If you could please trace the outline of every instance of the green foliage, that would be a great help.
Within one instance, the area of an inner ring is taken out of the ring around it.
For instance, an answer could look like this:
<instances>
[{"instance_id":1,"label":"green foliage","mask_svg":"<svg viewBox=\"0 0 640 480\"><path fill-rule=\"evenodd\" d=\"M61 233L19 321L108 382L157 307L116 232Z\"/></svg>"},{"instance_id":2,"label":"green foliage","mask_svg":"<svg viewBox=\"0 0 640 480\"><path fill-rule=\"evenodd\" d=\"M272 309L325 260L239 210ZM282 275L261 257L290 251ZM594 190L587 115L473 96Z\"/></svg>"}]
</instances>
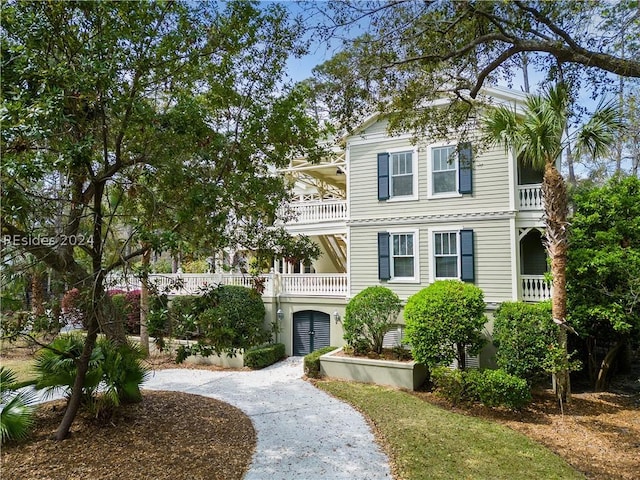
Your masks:
<instances>
[{"instance_id":1,"label":"green foliage","mask_svg":"<svg viewBox=\"0 0 640 480\"><path fill-rule=\"evenodd\" d=\"M454 280L446 280L435 282L409 298L404 310L404 315L406 326L406 340L411 346L414 359L431 367L449 365L456 359L461 367L465 365L465 350L473 355L478 354L484 343L481 332L486 320L485 313L485 304L482 290L474 285Z\"/></svg>"},{"instance_id":2,"label":"green foliage","mask_svg":"<svg viewBox=\"0 0 640 480\"><path fill-rule=\"evenodd\" d=\"M440 366L431 370L430 374L430 378L436 392L454 404L458 404L470 400L465 382L466 378L465 372L458 370L452 370L448 367Z\"/></svg>"},{"instance_id":3,"label":"green foliage","mask_svg":"<svg viewBox=\"0 0 640 480\"><path fill-rule=\"evenodd\" d=\"M380 286L373 286L365 289L352 298L347 305L343 322L344 338L349 346L358 354L371 352L382 353L383 340L385 335L397 321L398 315L401 309L401 301L395 293L386 287Z\"/></svg>"},{"instance_id":4,"label":"green foliage","mask_svg":"<svg viewBox=\"0 0 640 480\"><path fill-rule=\"evenodd\" d=\"M32 405L35 400L35 396L31 393L27 391L15 391L16 380L16 376L14 372L4 367L0 367L0 442L4 443L9 440L21 440L27 437L30 429L33 424L34 407Z\"/></svg>"},{"instance_id":5,"label":"green foliage","mask_svg":"<svg viewBox=\"0 0 640 480\"><path fill-rule=\"evenodd\" d=\"M603 341L624 337L640 338L640 228L640 179L633 177L615 177L602 187L578 189L573 196L574 210L570 232L570 247L567 269L567 287L571 322L582 336L591 336Z\"/></svg>"},{"instance_id":6,"label":"green foliage","mask_svg":"<svg viewBox=\"0 0 640 480\"><path fill-rule=\"evenodd\" d=\"M198 345L180 346L178 354L178 363L191 354L207 355L233 352L240 349L248 349L269 340L271 334L265 327L265 308L261 296L254 290L242 286L223 285L206 289L200 295L192 297L176 297L172 302L169 313L174 323L174 334L184 332L198 339Z\"/></svg>"},{"instance_id":7,"label":"green foliage","mask_svg":"<svg viewBox=\"0 0 640 480\"><path fill-rule=\"evenodd\" d=\"M549 347L557 344L557 326L552 322L550 301L535 304L520 302L504 302L495 313L494 319L493 340L497 349L496 356L497 365L509 373L525 379L532 385L540 381L549 374L546 362L549 352Z\"/></svg>"},{"instance_id":8,"label":"green foliage","mask_svg":"<svg viewBox=\"0 0 640 480\"><path fill-rule=\"evenodd\" d=\"M331 346L327 346L314 351L310 353L305 356L303 361L304 365L304 371L305 375L311 378L320 378L320 356L330 352L336 349L338 347Z\"/></svg>"},{"instance_id":9,"label":"green foliage","mask_svg":"<svg viewBox=\"0 0 640 480\"><path fill-rule=\"evenodd\" d=\"M271 365L277 362L285 357L285 346L281 343L275 343L249 349L244 352L244 365L254 369L261 369Z\"/></svg>"},{"instance_id":10,"label":"green foliage","mask_svg":"<svg viewBox=\"0 0 640 480\"><path fill-rule=\"evenodd\" d=\"M453 404L478 401L489 407L503 406L511 409L518 410L530 403L531 399L530 387L525 380L514 375L509 374L503 370L471 370L467 371L453 370L446 367L436 367L431 373L431 378L435 391Z\"/></svg>"},{"instance_id":11,"label":"green foliage","mask_svg":"<svg viewBox=\"0 0 640 480\"><path fill-rule=\"evenodd\" d=\"M142 356L140 350L132 345L118 346L102 336L96 343L89 360L89 367L82 392L85 405L89 405L99 411L116 407L123 403L135 402L141 399L139 387L147 375L147 369L141 364ZM83 350L84 338L80 334L59 335L49 346L36 353L35 363L36 381L35 388L51 391L61 387L68 398L72 394L79 358ZM98 401L97 398L99 391L102 395Z\"/></svg>"},{"instance_id":12,"label":"green foliage","mask_svg":"<svg viewBox=\"0 0 640 480\"><path fill-rule=\"evenodd\" d=\"M515 410L519 410L531 402L531 395L530 388L526 380L510 374L500 369L496 370L485 370L477 372L467 372L467 387L482 404L491 407L503 406Z\"/></svg>"}]
</instances>

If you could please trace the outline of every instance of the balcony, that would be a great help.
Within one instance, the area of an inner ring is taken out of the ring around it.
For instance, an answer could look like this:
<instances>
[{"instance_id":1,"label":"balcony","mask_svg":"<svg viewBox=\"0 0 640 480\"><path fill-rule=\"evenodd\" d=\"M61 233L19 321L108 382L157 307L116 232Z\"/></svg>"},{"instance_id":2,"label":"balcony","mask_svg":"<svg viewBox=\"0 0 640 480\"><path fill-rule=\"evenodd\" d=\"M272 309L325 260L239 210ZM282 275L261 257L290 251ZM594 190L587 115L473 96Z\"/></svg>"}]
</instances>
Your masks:
<instances>
[{"instance_id":1,"label":"balcony","mask_svg":"<svg viewBox=\"0 0 640 480\"><path fill-rule=\"evenodd\" d=\"M521 299L526 302L539 302L551 299L552 295L552 289L550 284L543 275L520 275L521 287Z\"/></svg>"},{"instance_id":2,"label":"balcony","mask_svg":"<svg viewBox=\"0 0 640 480\"><path fill-rule=\"evenodd\" d=\"M304 296L343 297L347 296L347 274L264 274L259 276L264 286L263 297L273 297L278 294ZM149 282L161 293L173 296L180 295L198 295L206 286L225 285L237 285L251 288L254 284L253 276L237 273L211 274L203 273L201 274L155 274L149 275ZM132 290L141 288L141 280L133 276L120 276L112 275L107 278L107 288L114 289Z\"/></svg>"},{"instance_id":3,"label":"balcony","mask_svg":"<svg viewBox=\"0 0 640 480\"><path fill-rule=\"evenodd\" d=\"M328 201L292 202L287 207L287 212L290 216L286 216L286 225L304 225L335 222L344 222L347 218L347 204L346 200L330 200Z\"/></svg>"},{"instance_id":4,"label":"balcony","mask_svg":"<svg viewBox=\"0 0 640 480\"><path fill-rule=\"evenodd\" d=\"M527 185L517 185L518 205L519 210L526 211L542 210L544 208L541 184L531 184Z\"/></svg>"}]
</instances>

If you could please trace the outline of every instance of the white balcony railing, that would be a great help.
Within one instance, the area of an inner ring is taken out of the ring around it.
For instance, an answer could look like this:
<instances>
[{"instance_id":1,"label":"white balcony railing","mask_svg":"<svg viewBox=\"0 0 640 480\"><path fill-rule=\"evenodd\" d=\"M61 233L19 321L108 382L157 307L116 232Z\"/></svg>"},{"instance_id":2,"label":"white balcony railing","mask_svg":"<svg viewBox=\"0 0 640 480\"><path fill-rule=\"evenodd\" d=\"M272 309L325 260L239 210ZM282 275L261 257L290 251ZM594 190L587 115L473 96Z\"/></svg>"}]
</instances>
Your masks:
<instances>
[{"instance_id":1,"label":"white balcony railing","mask_svg":"<svg viewBox=\"0 0 640 480\"><path fill-rule=\"evenodd\" d=\"M545 280L544 276L540 275L520 275L521 283L521 290L522 300L528 302L538 302L550 299L552 294L552 289L550 283Z\"/></svg>"},{"instance_id":2,"label":"white balcony railing","mask_svg":"<svg viewBox=\"0 0 640 480\"><path fill-rule=\"evenodd\" d=\"M540 184L532 184L530 185L518 185L517 187L519 206L519 210L543 210L543 202L542 189Z\"/></svg>"},{"instance_id":3,"label":"white balcony railing","mask_svg":"<svg viewBox=\"0 0 640 480\"><path fill-rule=\"evenodd\" d=\"M208 286L213 286L221 284L226 285L235 285L244 286L250 288L253 286L253 277L243 274L212 274L204 273L202 274L153 274L149 275L149 282L158 292L170 295L191 295L198 294L204 288ZM141 285L140 279L131 275L126 277L118 276L111 276L107 278L107 288L117 288L126 290L139 289ZM264 279L264 295L273 296L273 275L261 275L260 278Z\"/></svg>"},{"instance_id":4,"label":"white balcony railing","mask_svg":"<svg viewBox=\"0 0 640 480\"><path fill-rule=\"evenodd\" d=\"M287 207L292 216L286 220L286 224L310 224L324 222L343 221L347 219L347 204L346 200L331 200L329 201L297 202L290 203Z\"/></svg>"},{"instance_id":5,"label":"white balcony railing","mask_svg":"<svg viewBox=\"0 0 640 480\"><path fill-rule=\"evenodd\" d=\"M314 296L341 296L343 297L347 295L347 278L346 274L280 274L281 292L284 294L305 295Z\"/></svg>"},{"instance_id":6,"label":"white balcony railing","mask_svg":"<svg viewBox=\"0 0 640 480\"><path fill-rule=\"evenodd\" d=\"M347 293L347 274L265 274L259 276L263 280L264 296L272 297L279 293L284 294L316 296L332 296L345 297ZM200 293L203 287L222 284L227 285L238 285L250 288L253 286L253 277L243 274L208 274L155 274L149 275L149 282L161 293L165 293L169 295L194 295ZM139 279L131 275L127 277L112 275L107 278L107 288L129 290L139 289L141 285Z\"/></svg>"}]
</instances>

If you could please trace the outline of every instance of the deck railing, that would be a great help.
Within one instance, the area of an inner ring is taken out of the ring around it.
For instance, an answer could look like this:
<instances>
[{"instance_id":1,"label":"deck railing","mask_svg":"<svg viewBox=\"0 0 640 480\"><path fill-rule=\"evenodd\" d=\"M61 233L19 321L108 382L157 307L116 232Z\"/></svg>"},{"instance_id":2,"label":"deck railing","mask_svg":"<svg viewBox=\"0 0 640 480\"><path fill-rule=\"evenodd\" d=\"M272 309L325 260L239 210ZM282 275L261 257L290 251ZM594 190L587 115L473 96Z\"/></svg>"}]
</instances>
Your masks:
<instances>
[{"instance_id":1,"label":"deck railing","mask_svg":"<svg viewBox=\"0 0 640 480\"><path fill-rule=\"evenodd\" d=\"M517 187L519 206L520 210L543 210L543 198L541 184L531 184L529 185L518 185Z\"/></svg>"},{"instance_id":2,"label":"deck railing","mask_svg":"<svg viewBox=\"0 0 640 480\"><path fill-rule=\"evenodd\" d=\"M259 276L264 288L263 295L270 297L280 294L293 295L324 296L332 296L345 297L347 293L347 274L265 274ZM194 295L200 293L204 287L215 285L238 285L251 288L254 284L254 279L250 275L234 273L225 274L149 274L149 282L157 291L171 295ZM140 279L131 275L127 277L112 275L107 278L107 285L109 289L116 289L130 290L139 289L141 285Z\"/></svg>"},{"instance_id":3,"label":"deck railing","mask_svg":"<svg viewBox=\"0 0 640 480\"><path fill-rule=\"evenodd\" d=\"M521 292L522 300L528 302L538 302L550 299L552 294L551 284L541 275L520 275L521 283Z\"/></svg>"},{"instance_id":4,"label":"deck railing","mask_svg":"<svg viewBox=\"0 0 640 480\"><path fill-rule=\"evenodd\" d=\"M290 215L286 217L285 223L290 224L309 224L325 222L343 221L347 219L347 204L346 200L331 200L327 201L293 202L288 205L286 209Z\"/></svg>"},{"instance_id":5,"label":"deck railing","mask_svg":"<svg viewBox=\"0 0 640 480\"><path fill-rule=\"evenodd\" d=\"M339 296L343 297L347 295L347 278L346 274L284 274L280 276L281 293L286 294L317 296Z\"/></svg>"}]
</instances>

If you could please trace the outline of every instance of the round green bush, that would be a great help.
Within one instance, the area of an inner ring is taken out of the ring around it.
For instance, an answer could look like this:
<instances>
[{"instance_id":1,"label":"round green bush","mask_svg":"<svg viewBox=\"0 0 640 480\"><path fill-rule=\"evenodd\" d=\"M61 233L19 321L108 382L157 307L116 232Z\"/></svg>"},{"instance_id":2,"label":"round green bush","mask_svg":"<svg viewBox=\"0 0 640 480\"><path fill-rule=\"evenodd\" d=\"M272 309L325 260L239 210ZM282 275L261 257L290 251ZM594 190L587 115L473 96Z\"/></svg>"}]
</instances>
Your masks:
<instances>
[{"instance_id":1,"label":"round green bush","mask_svg":"<svg viewBox=\"0 0 640 480\"><path fill-rule=\"evenodd\" d=\"M486 320L485 313L485 304L482 290L476 286L456 280L437 281L410 297L407 302L404 312L406 327L406 339L411 345L414 359L431 367L450 365L456 358L461 369L465 367L466 352L473 355L478 353L485 342L481 332Z\"/></svg>"},{"instance_id":2,"label":"round green bush","mask_svg":"<svg viewBox=\"0 0 640 480\"><path fill-rule=\"evenodd\" d=\"M388 288L381 286L373 286L365 289L352 298L347 305L343 322L344 338L348 345L357 353L365 353L370 352L382 353L383 340L385 335L397 321L397 317L401 309L401 302L398 296Z\"/></svg>"},{"instance_id":3,"label":"round green bush","mask_svg":"<svg viewBox=\"0 0 640 480\"><path fill-rule=\"evenodd\" d=\"M518 410L522 408L531 402L531 395L530 388L525 379L512 375L500 369L496 370L485 370L475 375L471 375L467 377L468 388L472 390L478 400L485 405L490 407L503 406L511 409Z\"/></svg>"},{"instance_id":4,"label":"round green bush","mask_svg":"<svg viewBox=\"0 0 640 480\"><path fill-rule=\"evenodd\" d=\"M254 290L240 286L222 286L215 289L215 294L211 296L211 306L197 315L197 322L202 340L220 350L246 349L263 343L269 339L270 334L265 328L265 308L261 296Z\"/></svg>"}]
</instances>

